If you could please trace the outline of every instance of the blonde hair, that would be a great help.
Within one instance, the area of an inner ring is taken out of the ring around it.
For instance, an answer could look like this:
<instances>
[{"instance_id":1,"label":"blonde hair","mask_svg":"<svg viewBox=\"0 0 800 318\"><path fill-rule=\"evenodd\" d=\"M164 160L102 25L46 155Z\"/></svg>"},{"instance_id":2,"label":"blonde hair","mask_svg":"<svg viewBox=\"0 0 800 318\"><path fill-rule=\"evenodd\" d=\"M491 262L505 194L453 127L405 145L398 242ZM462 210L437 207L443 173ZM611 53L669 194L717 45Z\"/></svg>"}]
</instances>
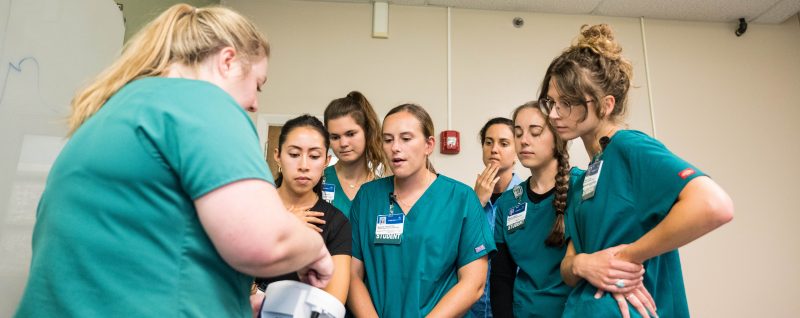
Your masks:
<instances>
[{"instance_id":1,"label":"blonde hair","mask_svg":"<svg viewBox=\"0 0 800 318\"><path fill-rule=\"evenodd\" d=\"M92 83L76 94L71 103L72 111L68 121L69 135L73 134L84 122L98 111L108 99L126 84L138 78L163 76L171 64L178 63L190 66L196 66L225 47L233 47L245 66L256 57L269 56L270 48L265 36L258 31L254 24L238 13L228 8L218 7L195 8L185 4L177 4L168 9L147 25L126 43L119 58L95 78Z\"/></svg>"}]
</instances>

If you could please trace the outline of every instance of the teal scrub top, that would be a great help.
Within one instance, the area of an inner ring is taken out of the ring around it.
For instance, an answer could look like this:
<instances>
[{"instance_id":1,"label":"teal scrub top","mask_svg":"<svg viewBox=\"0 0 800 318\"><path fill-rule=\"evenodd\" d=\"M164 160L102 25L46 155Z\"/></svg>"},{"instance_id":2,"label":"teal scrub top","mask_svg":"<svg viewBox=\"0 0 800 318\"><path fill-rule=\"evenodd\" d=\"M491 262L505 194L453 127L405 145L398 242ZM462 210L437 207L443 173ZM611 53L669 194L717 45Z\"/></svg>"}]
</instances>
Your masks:
<instances>
[{"instance_id":1,"label":"teal scrub top","mask_svg":"<svg viewBox=\"0 0 800 318\"><path fill-rule=\"evenodd\" d=\"M332 184L334 188L333 199L330 203L335 207L341 211L348 219L350 215L350 210L352 205L352 201L346 195L342 186L340 182L334 166L328 166L324 171L324 183Z\"/></svg>"},{"instance_id":2,"label":"teal scrub top","mask_svg":"<svg viewBox=\"0 0 800 318\"><path fill-rule=\"evenodd\" d=\"M570 191L570 199L566 222L566 230L573 243L577 253L591 253L622 244L632 243L651 230L665 218L686 184L695 178L704 175L701 171L672 153L660 142L639 131L621 130L614 135L605 149L593 162L603 161L594 196L583 201L583 182L589 170ZM645 269L644 285L654 298L660 317L688 317L689 313L678 251L674 250L648 260L644 263ZM568 297L564 317L616 317L620 315L617 303L607 292L599 301L593 297L597 289L586 281L582 279ZM639 317L638 313L629 305L631 317Z\"/></svg>"},{"instance_id":3,"label":"teal scrub top","mask_svg":"<svg viewBox=\"0 0 800 318\"><path fill-rule=\"evenodd\" d=\"M555 218L555 209L553 205L555 195L551 195L538 203L534 203L528 195L529 179L519 185L521 194L519 200L515 196L512 190L506 191L496 202L497 210L494 229L494 238L497 244L506 244L513 260L519 268L514 282L513 301L513 312L515 317L561 317L563 313L566 299L572 288L563 282L560 271L560 264L566 252L567 245L560 247L547 246L544 242L550 234ZM524 225L511 231L507 230L507 222L509 214L518 204L527 204L527 210ZM583 170L573 167L570 172L570 187L574 187L575 182L582 175Z\"/></svg>"},{"instance_id":4,"label":"teal scrub top","mask_svg":"<svg viewBox=\"0 0 800 318\"><path fill-rule=\"evenodd\" d=\"M259 179L272 183L272 177L263 159L256 130L247 115L231 96L215 85L202 81L156 77L136 80L126 85L110 98L104 106L75 132L54 163L38 207L32 242L32 259L29 278L16 317L252 317L248 295L252 277L239 273L221 258L199 221L194 201L213 190L238 180Z\"/></svg>"},{"instance_id":5,"label":"teal scrub top","mask_svg":"<svg viewBox=\"0 0 800 318\"><path fill-rule=\"evenodd\" d=\"M440 174L406 215L400 245L375 243L375 234L378 215L389 215L389 195L394 192L393 176L382 178L364 184L354 199L350 219L353 231L353 256L364 263L364 281L379 317L421 317L429 313L443 297L458 281L457 273L458 269L496 250L492 234L483 214L483 209L473 189L460 182ZM396 214L404 213L395 203L392 210Z\"/></svg>"}]
</instances>

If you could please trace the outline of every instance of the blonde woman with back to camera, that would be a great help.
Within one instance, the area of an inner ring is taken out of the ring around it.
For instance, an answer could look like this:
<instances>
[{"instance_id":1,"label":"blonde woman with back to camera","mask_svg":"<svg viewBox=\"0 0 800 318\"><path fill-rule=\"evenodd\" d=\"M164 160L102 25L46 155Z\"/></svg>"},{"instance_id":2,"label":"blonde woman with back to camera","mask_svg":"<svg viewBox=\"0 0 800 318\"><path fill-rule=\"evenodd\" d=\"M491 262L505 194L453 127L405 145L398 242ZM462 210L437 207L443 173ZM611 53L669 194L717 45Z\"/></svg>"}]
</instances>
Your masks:
<instances>
[{"instance_id":1,"label":"blonde woman with back to camera","mask_svg":"<svg viewBox=\"0 0 800 318\"><path fill-rule=\"evenodd\" d=\"M269 43L250 21L233 11L222 7L198 8L180 4L167 9L126 44L120 57L74 98L69 122L71 137L52 167L38 210L33 236L33 253L28 282L16 317L123 317L249 317L253 314L247 300L254 276L273 276L299 270L300 279L323 288L332 276L332 260L320 236L283 207L261 153L257 134L245 111L258 111L257 93L266 82Z\"/></svg>"}]
</instances>

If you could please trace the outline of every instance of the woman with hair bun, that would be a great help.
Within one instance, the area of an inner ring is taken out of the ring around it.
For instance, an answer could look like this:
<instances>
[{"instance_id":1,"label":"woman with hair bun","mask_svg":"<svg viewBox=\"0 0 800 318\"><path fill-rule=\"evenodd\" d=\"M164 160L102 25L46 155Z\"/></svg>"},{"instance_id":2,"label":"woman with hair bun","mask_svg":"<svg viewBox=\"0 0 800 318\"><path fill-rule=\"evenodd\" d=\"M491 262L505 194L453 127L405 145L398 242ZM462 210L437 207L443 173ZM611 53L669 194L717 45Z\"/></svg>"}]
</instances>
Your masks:
<instances>
[{"instance_id":1,"label":"woman with hair bun","mask_svg":"<svg viewBox=\"0 0 800 318\"><path fill-rule=\"evenodd\" d=\"M563 317L609 317L628 316L630 303L635 309L630 314L643 316L688 317L689 312L677 249L729 222L733 216L733 203L725 191L699 169L670 152L662 143L639 131L627 130L623 122L632 75L632 66L621 54L622 50L608 25L583 26L576 42L552 61L542 82L547 96L539 101L559 135L566 140L581 138L592 161L585 174L570 191L570 207L565 218L569 245L560 269L564 280L575 287L568 297Z\"/></svg>"}]
</instances>

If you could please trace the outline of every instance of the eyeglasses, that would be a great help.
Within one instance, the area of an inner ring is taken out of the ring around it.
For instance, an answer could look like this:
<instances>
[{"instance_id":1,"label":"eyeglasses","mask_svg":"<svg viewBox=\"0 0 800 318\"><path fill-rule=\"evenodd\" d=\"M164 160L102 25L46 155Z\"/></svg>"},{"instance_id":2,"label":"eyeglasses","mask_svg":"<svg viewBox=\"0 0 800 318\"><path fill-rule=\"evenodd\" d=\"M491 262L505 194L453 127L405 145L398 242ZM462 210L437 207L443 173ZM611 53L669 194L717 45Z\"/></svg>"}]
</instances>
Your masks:
<instances>
[{"instance_id":1,"label":"eyeglasses","mask_svg":"<svg viewBox=\"0 0 800 318\"><path fill-rule=\"evenodd\" d=\"M565 118L569 117L574 107L579 105L583 106L587 106L589 102L594 102L594 100L587 100L580 102L571 102L567 101L557 102L549 98L542 98L538 100L539 106L548 116L554 108L560 117Z\"/></svg>"}]
</instances>

